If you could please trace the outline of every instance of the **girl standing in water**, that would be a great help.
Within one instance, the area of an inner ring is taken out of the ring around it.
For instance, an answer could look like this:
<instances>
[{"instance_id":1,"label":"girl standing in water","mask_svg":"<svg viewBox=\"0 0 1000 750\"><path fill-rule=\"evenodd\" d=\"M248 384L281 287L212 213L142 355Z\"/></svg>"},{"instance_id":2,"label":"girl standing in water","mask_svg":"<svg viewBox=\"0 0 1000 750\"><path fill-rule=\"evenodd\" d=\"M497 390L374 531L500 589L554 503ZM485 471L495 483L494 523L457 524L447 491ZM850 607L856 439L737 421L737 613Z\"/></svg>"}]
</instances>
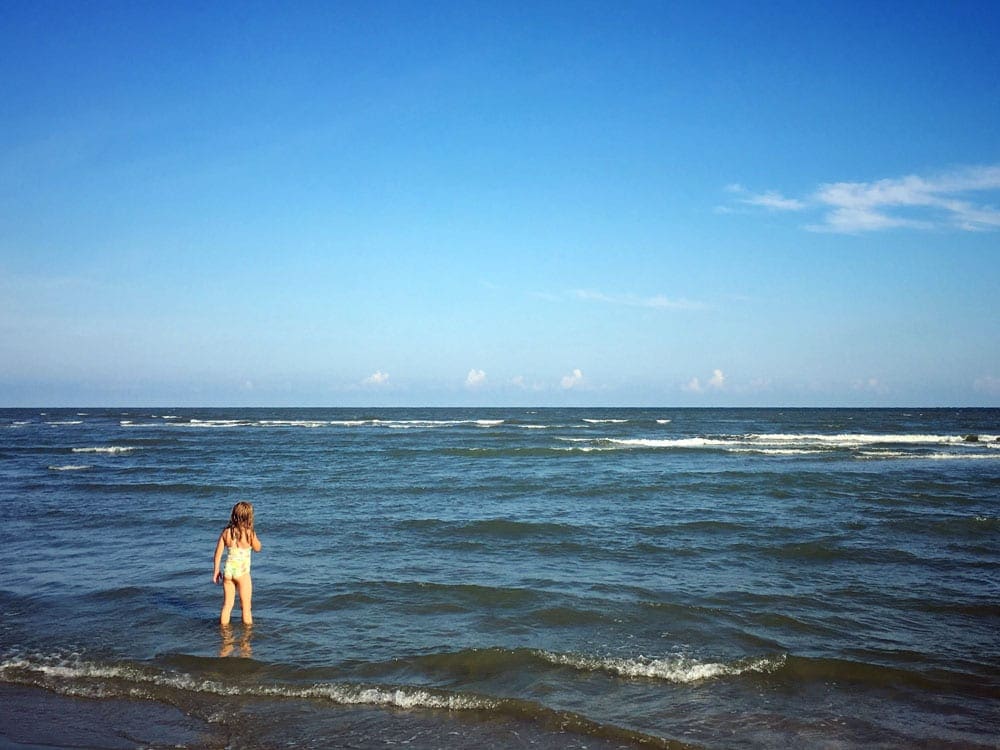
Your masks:
<instances>
[{"instance_id":1,"label":"girl standing in water","mask_svg":"<svg viewBox=\"0 0 1000 750\"><path fill-rule=\"evenodd\" d=\"M241 501L234 505L229 523L220 534L215 552L213 582L218 583L221 576L224 593L224 598L220 616L220 624L224 626L229 624L237 590L240 597L242 616L242 622L246 625L252 625L251 601L252 597L252 582L250 574L251 552L261 552L261 543L254 529L254 509L250 503ZM220 573L220 565L224 548L228 550L225 566Z\"/></svg>"}]
</instances>

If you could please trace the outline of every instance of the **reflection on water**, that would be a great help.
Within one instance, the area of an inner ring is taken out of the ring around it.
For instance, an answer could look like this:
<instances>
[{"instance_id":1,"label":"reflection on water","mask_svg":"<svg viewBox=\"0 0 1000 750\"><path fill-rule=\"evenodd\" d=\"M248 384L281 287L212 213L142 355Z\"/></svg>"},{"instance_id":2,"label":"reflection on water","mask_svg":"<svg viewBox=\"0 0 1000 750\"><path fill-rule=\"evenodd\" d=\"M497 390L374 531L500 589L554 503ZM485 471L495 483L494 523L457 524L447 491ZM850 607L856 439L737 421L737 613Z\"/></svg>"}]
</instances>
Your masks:
<instances>
[{"instance_id":1,"label":"reflection on water","mask_svg":"<svg viewBox=\"0 0 1000 750\"><path fill-rule=\"evenodd\" d=\"M252 637L253 629L252 625L242 627L238 642L233 625L220 625L221 644L219 654L220 657L227 657L233 655L234 651L236 656L247 658L252 657Z\"/></svg>"}]
</instances>

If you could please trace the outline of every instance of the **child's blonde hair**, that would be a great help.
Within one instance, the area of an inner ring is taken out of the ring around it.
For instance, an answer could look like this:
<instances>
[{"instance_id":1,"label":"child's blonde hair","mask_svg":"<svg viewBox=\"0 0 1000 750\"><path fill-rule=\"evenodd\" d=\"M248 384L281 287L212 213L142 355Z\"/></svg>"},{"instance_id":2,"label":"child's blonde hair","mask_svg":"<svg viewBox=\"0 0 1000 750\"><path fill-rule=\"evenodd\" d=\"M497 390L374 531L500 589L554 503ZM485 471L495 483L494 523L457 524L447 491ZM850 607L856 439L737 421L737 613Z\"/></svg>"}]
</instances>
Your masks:
<instances>
[{"instance_id":1,"label":"child's blonde hair","mask_svg":"<svg viewBox=\"0 0 1000 750\"><path fill-rule=\"evenodd\" d=\"M230 521L226 528L232 543L235 543L242 540L252 544L254 533L254 510L252 504L244 501L240 501L235 504L232 510Z\"/></svg>"}]
</instances>

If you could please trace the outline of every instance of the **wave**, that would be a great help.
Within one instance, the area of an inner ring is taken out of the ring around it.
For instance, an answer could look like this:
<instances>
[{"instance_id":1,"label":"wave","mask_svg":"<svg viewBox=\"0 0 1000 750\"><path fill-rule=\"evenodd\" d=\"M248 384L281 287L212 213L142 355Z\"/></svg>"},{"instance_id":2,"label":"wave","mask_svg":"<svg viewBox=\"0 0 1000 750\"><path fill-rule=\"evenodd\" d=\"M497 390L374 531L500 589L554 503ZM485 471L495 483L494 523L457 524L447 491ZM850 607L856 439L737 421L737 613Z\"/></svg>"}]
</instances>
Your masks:
<instances>
[{"instance_id":1,"label":"wave","mask_svg":"<svg viewBox=\"0 0 1000 750\"><path fill-rule=\"evenodd\" d=\"M0 661L0 682L41 687L61 694L99 699L143 699L176 703L170 697L180 691L191 698L242 697L258 699L324 701L343 706L369 706L408 710L433 710L475 712L527 721L555 730L649 747L683 750L694 746L626 728L598 722L578 713L554 709L531 700L411 685L382 685L347 682L321 682L305 685L294 682L266 682L262 680L227 680L214 669L204 676L146 665L100 663L74 657L14 657ZM206 673L205 666L235 661L230 659L201 659L194 657L182 657L172 661L188 663ZM240 672L253 671L268 673L267 665L241 659Z\"/></svg>"},{"instance_id":2,"label":"wave","mask_svg":"<svg viewBox=\"0 0 1000 750\"><path fill-rule=\"evenodd\" d=\"M958 459L965 460L990 459L1000 459L1000 451L996 451L992 453L936 453L927 455L922 457L932 460L954 460Z\"/></svg>"},{"instance_id":3,"label":"wave","mask_svg":"<svg viewBox=\"0 0 1000 750\"><path fill-rule=\"evenodd\" d=\"M807 433L766 433L746 435L745 439L752 442L803 443L810 443L840 447L877 445L879 444L894 445L908 444L913 445L953 445L997 442L997 435L949 435L927 434L880 434L850 433L829 434Z\"/></svg>"},{"instance_id":4,"label":"wave","mask_svg":"<svg viewBox=\"0 0 1000 750\"><path fill-rule=\"evenodd\" d=\"M316 419L263 419L259 420L241 419L200 419L193 418L183 421L159 422L140 422L130 419L123 419L118 423L123 427L231 428L238 427L276 428L300 427L304 428L345 427L381 427L391 429L424 429L459 426L496 427L505 424L506 419L489 419L485 418L473 419L437 420L429 419L401 419L397 420L373 418L363 419L320 420ZM179 420L175 415L162 419Z\"/></svg>"},{"instance_id":5,"label":"wave","mask_svg":"<svg viewBox=\"0 0 1000 750\"><path fill-rule=\"evenodd\" d=\"M596 424L620 424L627 423L631 420L627 419L619 419L607 418L603 419L591 418L583 418L582 421L587 423Z\"/></svg>"},{"instance_id":6,"label":"wave","mask_svg":"<svg viewBox=\"0 0 1000 750\"><path fill-rule=\"evenodd\" d=\"M57 465L48 466L47 468L52 471L77 471L89 469L91 467L88 465L78 465L71 464L67 465L63 465L55 466Z\"/></svg>"},{"instance_id":7,"label":"wave","mask_svg":"<svg viewBox=\"0 0 1000 750\"><path fill-rule=\"evenodd\" d=\"M64 420L62 421L47 421L46 424L52 426L75 425L83 424L83 420Z\"/></svg>"},{"instance_id":8,"label":"wave","mask_svg":"<svg viewBox=\"0 0 1000 750\"><path fill-rule=\"evenodd\" d=\"M324 698L342 705L371 705L404 708L431 708L451 710L487 710L497 705L497 700L488 697L411 687L369 686L349 683L302 686L287 684L234 684L181 672L160 670L152 666L93 662L74 656L9 657L0 663L0 680L18 684L34 684L70 694L110 698L118 682L126 683L119 688L126 695L134 695L136 685L226 696L309 698ZM99 685L92 684L94 680L102 681ZM146 697L158 697L149 692Z\"/></svg>"},{"instance_id":9,"label":"wave","mask_svg":"<svg viewBox=\"0 0 1000 750\"><path fill-rule=\"evenodd\" d=\"M782 668L787 660L785 655L740 660L732 662L706 662L684 656L661 658L594 657L538 651L538 656L547 662L584 671L609 673L620 677L656 679L674 683L696 683L718 678L738 676L749 672L772 673Z\"/></svg>"},{"instance_id":10,"label":"wave","mask_svg":"<svg viewBox=\"0 0 1000 750\"><path fill-rule=\"evenodd\" d=\"M105 447L80 447L72 448L72 453L96 453L119 454L128 453L135 450L139 450L139 448L128 446L107 446Z\"/></svg>"},{"instance_id":11,"label":"wave","mask_svg":"<svg viewBox=\"0 0 1000 750\"><path fill-rule=\"evenodd\" d=\"M1000 445L995 436L988 435L858 434L772 433L763 434L691 436L668 438L591 438L557 437L559 441L575 444L572 450L584 452L606 450L716 450L735 453L751 453L763 455L820 455L834 451L850 451L861 458L917 457L935 459L978 457L991 458L1000 457ZM913 453L911 448L948 447L954 452Z\"/></svg>"},{"instance_id":12,"label":"wave","mask_svg":"<svg viewBox=\"0 0 1000 750\"><path fill-rule=\"evenodd\" d=\"M694 684L752 673L771 674L783 668L787 659L785 654L740 659L732 661L707 661L684 655L675 655L656 658L640 656L632 657L601 656L571 653L562 653L539 649L472 648L459 651L423 655L404 660L408 671L450 678L473 675L480 679L488 676L503 679L505 674L521 674L525 672L546 672L554 668L569 668L579 672L604 674L619 678L642 680L655 680L675 684ZM397 662L392 666L398 670L401 663Z\"/></svg>"}]
</instances>

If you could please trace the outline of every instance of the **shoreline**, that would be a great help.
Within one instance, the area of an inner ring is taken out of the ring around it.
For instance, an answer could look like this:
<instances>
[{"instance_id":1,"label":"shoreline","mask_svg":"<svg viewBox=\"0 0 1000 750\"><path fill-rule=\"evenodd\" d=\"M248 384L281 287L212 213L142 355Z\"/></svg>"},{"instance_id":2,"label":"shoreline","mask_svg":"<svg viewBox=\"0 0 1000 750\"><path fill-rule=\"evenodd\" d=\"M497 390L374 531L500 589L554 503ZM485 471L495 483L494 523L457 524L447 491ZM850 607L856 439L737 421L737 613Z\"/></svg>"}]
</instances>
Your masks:
<instances>
[{"instance_id":1,"label":"shoreline","mask_svg":"<svg viewBox=\"0 0 1000 750\"><path fill-rule=\"evenodd\" d=\"M85 697L61 694L36 686L0 683L0 750L74 750L84 747L94 750L125 750L163 748L186 748L190 750L219 750L230 747L259 748L298 746L372 748L400 745L416 750L446 747L471 750L485 747L512 750L530 746L544 750L607 750L644 746L648 743L620 736L597 737L565 721L537 721L485 714L421 709L397 709L368 706L341 706L309 699L277 700L265 698L237 699L215 697L210 703L200 702L189 711L155 700L114 697ZM694 748L679 742L649 737L655 747Z\"/></svg>"},{"instance_id":2,"label":"shoreline","mask_svg":"<svg viewBox=\"0 0 1000 750\"><path fill-rule=\"evenodd\" d=\"M0 750L24 750L85 747L109 750L143 747L217 748L226 746L226 739L217 727L187 714L179 708L152 701L123 698L94 698L60 695L40 687L0 684L0 703L5 708L0 714Z\"/></svg>"}]
</instances>

